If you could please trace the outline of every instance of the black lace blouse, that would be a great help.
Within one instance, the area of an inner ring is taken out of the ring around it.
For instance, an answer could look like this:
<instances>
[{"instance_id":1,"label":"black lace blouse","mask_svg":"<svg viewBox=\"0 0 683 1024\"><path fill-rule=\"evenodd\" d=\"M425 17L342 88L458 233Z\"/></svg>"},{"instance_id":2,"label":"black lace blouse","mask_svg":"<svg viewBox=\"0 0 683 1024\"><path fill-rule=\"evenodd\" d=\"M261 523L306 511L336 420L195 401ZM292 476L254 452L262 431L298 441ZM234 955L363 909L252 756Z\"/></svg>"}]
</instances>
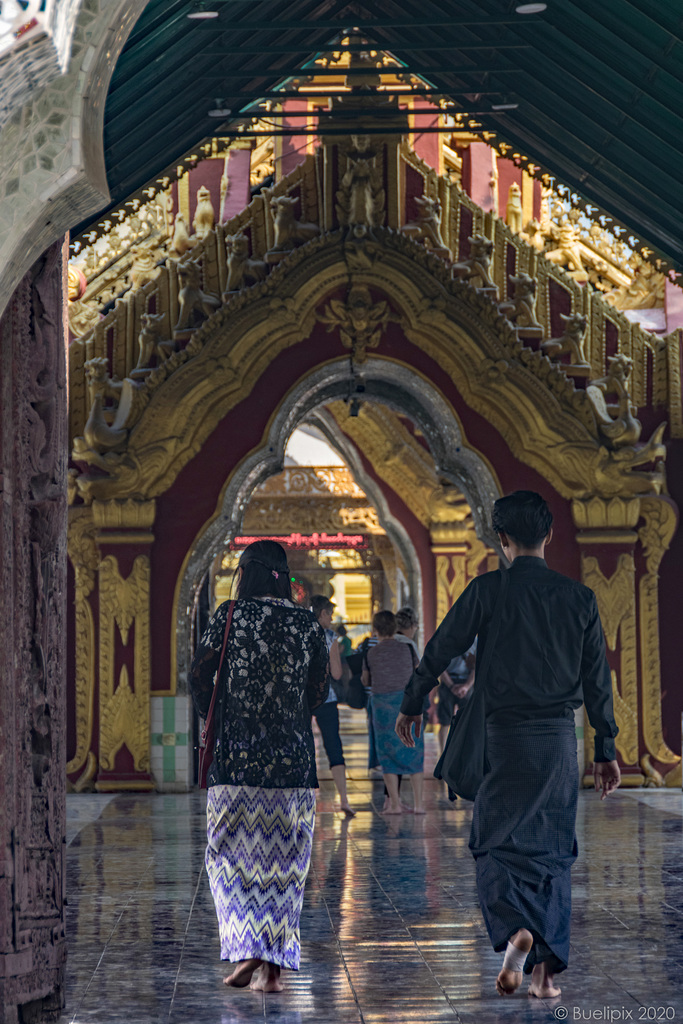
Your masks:
<instances>
[{"instance_id":1,"label":"black lace blouse","mask_svg":"<svg viewBox=\"0 0 683 1024\"><path fill-rule=\"evenodd\" d=\"M208 785L229 784L274 788L317 787L314 744L311 726L311 711L326 700L328 655L324 632L311 612L284 599L265 598L236 601L214 712L216 743L213 762L208 774ZM191 666L190 685L193 701L200 716L205 717L209 709L230 603L225 601L216 611L199 643Z\"/></svg>"}]
</instances>

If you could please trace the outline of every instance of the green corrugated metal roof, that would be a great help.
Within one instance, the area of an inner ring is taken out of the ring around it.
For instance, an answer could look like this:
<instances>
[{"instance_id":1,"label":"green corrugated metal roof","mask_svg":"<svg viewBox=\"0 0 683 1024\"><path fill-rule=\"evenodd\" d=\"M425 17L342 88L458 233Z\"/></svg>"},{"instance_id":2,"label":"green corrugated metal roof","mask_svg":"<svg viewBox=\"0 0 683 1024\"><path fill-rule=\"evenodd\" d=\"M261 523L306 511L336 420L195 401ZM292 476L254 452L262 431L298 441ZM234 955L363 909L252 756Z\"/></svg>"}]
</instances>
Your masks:
<instances>
[{"instance_id":1,"label":"green corrugated metal roof","mask_svg":"<svg viewBox=\"0 0 683 1024\"><path fill-rule=\"evenodd\" d=\"M328 51L340 32L362 22L364 34L465 108L490 104L492 91L519 104L516 110L478 116L483 125L614 216L681 267L680 240L683 235L680 164L683 137L683 5L680 0L549 0L543 15L519 16L509 0L381 0L347 3L330 0L213 0L220 17L206 22L187 20L195 0L151 0L135 27L114 71L105 112L105 146L108 177L113 200L118 203L218 128L207 113L219 96L234 113L304 65L315 53Z\"/></svg>"}]
</instances>

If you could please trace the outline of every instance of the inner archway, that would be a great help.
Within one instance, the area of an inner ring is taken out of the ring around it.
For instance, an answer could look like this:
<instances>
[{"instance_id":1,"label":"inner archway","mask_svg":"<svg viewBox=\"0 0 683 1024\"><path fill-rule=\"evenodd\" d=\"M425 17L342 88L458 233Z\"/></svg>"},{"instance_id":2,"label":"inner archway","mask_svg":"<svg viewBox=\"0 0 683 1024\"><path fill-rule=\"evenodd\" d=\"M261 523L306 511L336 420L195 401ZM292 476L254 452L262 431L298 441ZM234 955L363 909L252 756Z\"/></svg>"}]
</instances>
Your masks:
<instances>
[{"instance_id":1,"label":"inner archway","mask_svg":"<svg viewBox=\"0 0 683 1024\"><path fill-rule=\"evenodd\" d=\"M378 512L381 522L408 569L407 580L416 605L424 607L423 582L417 552L407 530L391 511L383 494L364 468L360 455L330 414L330 407L349 398L350 383L357 401L385 407L413 422L424 438L445 491L450 486L462 494L470 507L478 539L489 548L497 547L489 522L490 506L502 491L487 461L467 444L461 425L452 407L432 384L410 368L386 359L372 358L362 366L362 376L350 377L348 359L334 360L307 375L292 388L271 419L264 441L236 468L224 488L216 514L196 538L186 557L176 592L174 637L177 694L187 693L187 677L192 647L192 613L199 590L211 563L241 531L244 513L255 487L282 470L286 445L296 426L307 420L314 422L341 453Z\"/></svg>"}]
</instances>

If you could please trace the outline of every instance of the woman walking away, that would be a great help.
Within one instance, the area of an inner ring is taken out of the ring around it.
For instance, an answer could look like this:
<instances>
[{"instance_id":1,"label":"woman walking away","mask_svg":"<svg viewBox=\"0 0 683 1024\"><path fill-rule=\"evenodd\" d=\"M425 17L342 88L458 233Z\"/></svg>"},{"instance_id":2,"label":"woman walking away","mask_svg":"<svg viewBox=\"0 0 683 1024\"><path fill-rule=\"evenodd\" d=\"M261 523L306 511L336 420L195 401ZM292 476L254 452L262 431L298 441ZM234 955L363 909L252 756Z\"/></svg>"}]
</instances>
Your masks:
<instances>
[{"instance_id":1,"label":"woman walking away","mask_svg":"<svg viewBox=\"0 0 683 1024\"><path fill-rule=\"evenodd\" d=\"M411 644L395 640L396 618L391 611L380 611L373 617L373 627L377 634L378 644L367 651L367 667L363 671L363 683L371 686L372 700L372 722L378 760L382 770L389 797L389 805L386 809L386 814L402 814L399 794L399 775L411 775L414 800L414 814L424 814L423 797L424 740L421 733L412 749L405 747L395 733L394 726L403 698L403 692L418 662Z\"/></svg>"},{"instance_id":2,"label":"woman walking away","mask_svg":"<svg viewBox=\"0 0 683 1024\"><path fill-rule=\"evenodd\" d=\"M286 552L277 542L264 540L253 543L242 552L237 571L237 599L234 604L217 691L214 716L216 741L208 777L206 867L218 918L222 959L238 963L224 984L270 992L281 992L280 967L297 970L300 962L299 922L305 882L310 864L317 781L310 713L326 699L327 649L324 634L310 611L293 604ZM207 717L232 602L220 605L198 646L191 668L191 692L198 714Z\"/></svg>"},{"instance_id":3,"label":"woman walking away","mask_svg":"<svg viewBox=\"0 0 683 1024\"><path fill-rule=\"evenodd\" d=\"M315 594L311 599L312 612L325 634L329 660L328 668L330 680L328 698L313 713L319 727L335 785L339 794L341 811L348 817L355 817L356 812L350 806L347 793L346 770L339 726L338 701L334 686L342 677L342 667L340 649L331 626L335 605L325 595Z\"/></svg>"}]
</instances>

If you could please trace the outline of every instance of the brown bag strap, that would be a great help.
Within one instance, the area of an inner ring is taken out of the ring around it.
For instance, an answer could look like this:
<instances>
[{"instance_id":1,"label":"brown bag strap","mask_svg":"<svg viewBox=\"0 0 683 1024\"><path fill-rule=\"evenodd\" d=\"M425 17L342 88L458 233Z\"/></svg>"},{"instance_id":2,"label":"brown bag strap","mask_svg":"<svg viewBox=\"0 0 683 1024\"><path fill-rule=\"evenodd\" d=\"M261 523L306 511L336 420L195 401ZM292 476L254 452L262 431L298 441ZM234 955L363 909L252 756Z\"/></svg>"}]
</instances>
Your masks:
<instances>
[{"instance_id":1,"label":"brown bag strap","mask_svg":"<svg viewBox=\"0 0 683 1024\"><path fill-rule=\"evenodd\" d=\"M224 659L227 643L233 615L235 602L231 601L226 623L221 653L210 705L205 723L205 730L213 718L215 703L219 685L220 675Z\"/></svg>"}]
</instances>

